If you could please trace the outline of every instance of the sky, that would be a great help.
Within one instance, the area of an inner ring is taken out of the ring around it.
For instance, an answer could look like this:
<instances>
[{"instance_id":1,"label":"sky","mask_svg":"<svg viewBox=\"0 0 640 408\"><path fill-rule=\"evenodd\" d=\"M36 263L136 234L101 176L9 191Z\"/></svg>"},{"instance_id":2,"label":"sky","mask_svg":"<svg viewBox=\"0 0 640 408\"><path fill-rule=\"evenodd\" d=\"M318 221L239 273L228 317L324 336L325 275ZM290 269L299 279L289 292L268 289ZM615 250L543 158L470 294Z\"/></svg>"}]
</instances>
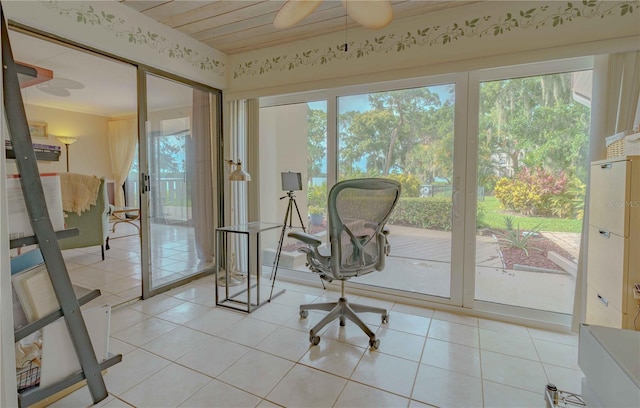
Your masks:
<instances>
[{"instance_id":1,"label":"sky","mask_svg":"<svg viewBox=\"0 0 640 408\"><path fill-rule=\"evenodd\" d=\"M351 95L339 97L339 108L340 114L351 111L363 112L369 110L369 105L368 94L359 94L355 95ZM429 87L430 91L437 93L439 96L442 103L449 98L453 103L453 96L449 95L449 90L452 85L439 85ZM311 109L321 110L326 112L326 101L318 101L316 102L309 102L308 105Z\"/></svg>"}]
</instances>

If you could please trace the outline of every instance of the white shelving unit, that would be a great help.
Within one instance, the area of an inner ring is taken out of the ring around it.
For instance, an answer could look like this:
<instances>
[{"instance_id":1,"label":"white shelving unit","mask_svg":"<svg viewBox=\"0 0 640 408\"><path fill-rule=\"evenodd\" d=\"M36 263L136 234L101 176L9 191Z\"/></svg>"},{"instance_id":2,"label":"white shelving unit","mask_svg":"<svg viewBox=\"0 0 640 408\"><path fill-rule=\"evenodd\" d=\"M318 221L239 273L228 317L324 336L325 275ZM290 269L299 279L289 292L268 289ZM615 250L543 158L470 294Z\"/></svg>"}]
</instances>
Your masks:
<instances>
[{"instance_id":1,"label":"white shelving unit","mask_svg":"<svg viewBox=\"0 0 640 408\"><path fill-rule=\"evenodd\" d=\"M13 59L4 14L0 3L3 74L3 96L5 115L17 166L19 173L28 214L34 232L33 236L10 241L11 248L37 244L44 260L60 308L44 317L17 330L9 343L6 334L7 323L11 318L3 317L2 324L3 357L6 358L5 350L13 350L14 343L52 323L61 317L65 318L66 324L81 370L49 386L31 389L18 394L18 406L29 406L67 389L85 380L95 404L108 396L102 375L102 371L121 361L122 355L112 356L101 362L97 360L86 325L79 307L100 295L98 290L89 291L76 295L70 279L57 240L78 234L77 230L55 232L47 209L37 163L37 158L32 145L21 93L18 72L29 75L29 70L18 66ZM2 360L2 376L10 375L8 361ZM2 272L3 294L9 271L5 269L3 264ZM3 259L6 264L7 248L2 248ZM10 401L4 393L2 401ZM6 207L6 192L2 196ZM5 182L0 185L4 190ZM8 392L3 388L3 393Z\"/></svg>"}]
</instances>

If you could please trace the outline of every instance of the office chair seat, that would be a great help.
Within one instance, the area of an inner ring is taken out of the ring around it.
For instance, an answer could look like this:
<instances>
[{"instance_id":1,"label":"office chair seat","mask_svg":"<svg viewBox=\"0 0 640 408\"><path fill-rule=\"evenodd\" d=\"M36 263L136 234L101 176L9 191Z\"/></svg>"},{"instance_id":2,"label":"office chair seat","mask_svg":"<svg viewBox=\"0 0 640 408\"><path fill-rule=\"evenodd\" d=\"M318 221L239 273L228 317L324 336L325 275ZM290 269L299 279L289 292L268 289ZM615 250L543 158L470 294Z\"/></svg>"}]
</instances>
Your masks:
<instances>
[{"instance_id":1,"label":"office chair seat","mask_svg":"<svg viewBox=\"0 0 640 408\"><path fill-rule=\"evenodd\" d=\"M371 329L359 318L358 313L379 313L383 324L389 322L389 312L383 308L348 303L345 294L345 281L351 278L383 270L390 248L387 238L388 230L385 225L399 198L401 189L400 184L395 180L376 178L367 178L342 181L333 186L329 194L328 203L328 217L330 248L330 254L320 250L322 241L313 235L297 231L291 232L287 235L307 245L299 250L307 255L307 265L311 271L319 274L320 278L329 282L336 280L341 280L341 298L336 302L305 304L300 306L300 316L306 319L309 310L329 311L310 331L310 341L314 346L320 343L319 331L338 317L341 326L345 326L347 318L353 322L365 332L369 338L369 344L372 349L378 349L380 342Z\"/></svg>"}]
</instances>

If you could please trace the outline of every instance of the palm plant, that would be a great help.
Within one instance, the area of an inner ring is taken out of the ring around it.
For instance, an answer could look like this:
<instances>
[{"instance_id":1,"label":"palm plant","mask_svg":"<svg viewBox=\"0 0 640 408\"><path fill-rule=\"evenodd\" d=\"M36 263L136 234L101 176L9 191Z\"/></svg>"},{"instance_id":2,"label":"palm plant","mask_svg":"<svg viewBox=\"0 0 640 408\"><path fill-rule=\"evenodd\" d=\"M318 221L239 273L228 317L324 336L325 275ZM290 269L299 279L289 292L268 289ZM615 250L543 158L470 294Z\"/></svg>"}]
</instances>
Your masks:
<instances>
[{"instance_id":1,"label":"palm plant","mask_svg":"<svg viewBox=\"0 0 640 408\"><path fill-rule=\"evenodd\" d=\"M515 230L512 229L505 232L495 232L500 236L499 241L511 247L518 248L524 251L527 257L529 254L529 250L532 249L541 250L540 248L532 247L530 244L529 239L539 233L542 223L537 224L537 225L527 231L521 231L519 222Z\"/></svg>"}]
</instances>

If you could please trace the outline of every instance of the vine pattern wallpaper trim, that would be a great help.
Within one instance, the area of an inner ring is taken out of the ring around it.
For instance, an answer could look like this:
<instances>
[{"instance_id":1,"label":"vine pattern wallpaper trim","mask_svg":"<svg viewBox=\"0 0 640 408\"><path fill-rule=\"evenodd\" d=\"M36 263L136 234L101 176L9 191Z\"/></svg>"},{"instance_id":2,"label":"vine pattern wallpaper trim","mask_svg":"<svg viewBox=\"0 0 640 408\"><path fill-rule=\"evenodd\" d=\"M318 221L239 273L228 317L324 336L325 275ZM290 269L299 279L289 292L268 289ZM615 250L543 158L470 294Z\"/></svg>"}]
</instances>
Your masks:
<instances>
[{"instance_id":1,"label":"vine pattern wallpaper trim","mask_svg":"<svg viewBox=\"0 0 640 408\"><path fill-rule=\"evenodd\" d=\"M63 8L57 0L43 0L42 2L48 7L55 10L62 16L73 18L76 23L100 27L109 33L113 33L116 38L124 39L133 44L145 45L161 54L173 59L182 59L201 71L213 71L222 78L225 73L225 63L208 56L201 56L198 51L177 43L171 43L163 35L129 25L124 19L113 14L97 10L91 5L81 4L77 7Z\"/></svg>"},{"instance_id":2,"label":"vine pattern wallpaper trim","mask_svg":"<svg viewBox=\"0 0 640 408\"><path fill-rule=\"evenodd\" d=\"M334 61L360 59L372 54L400 53L414 47L428 47L438 45L447 45L464 38L481 38L489 35L500 36L517 29L536 29L561 26L578 19L605 18L611 16L627 16L640 9L640 0L614 3L591 0L583 0L576 3L567 2L557 7L548 5L520 10L514 13L509 12L499 17L486 16L478 17L462 22L455 22L445 27L434 25L401 34L392 33L357 42L349 42L345 50L345 43L325 48L316 48L291 55L283 55L262 59L256 59L237 65L233 72L234 80L243 76L261 75L272 71L291 71L301 67L327 64Z\"/></svg>"}]
</instances>

